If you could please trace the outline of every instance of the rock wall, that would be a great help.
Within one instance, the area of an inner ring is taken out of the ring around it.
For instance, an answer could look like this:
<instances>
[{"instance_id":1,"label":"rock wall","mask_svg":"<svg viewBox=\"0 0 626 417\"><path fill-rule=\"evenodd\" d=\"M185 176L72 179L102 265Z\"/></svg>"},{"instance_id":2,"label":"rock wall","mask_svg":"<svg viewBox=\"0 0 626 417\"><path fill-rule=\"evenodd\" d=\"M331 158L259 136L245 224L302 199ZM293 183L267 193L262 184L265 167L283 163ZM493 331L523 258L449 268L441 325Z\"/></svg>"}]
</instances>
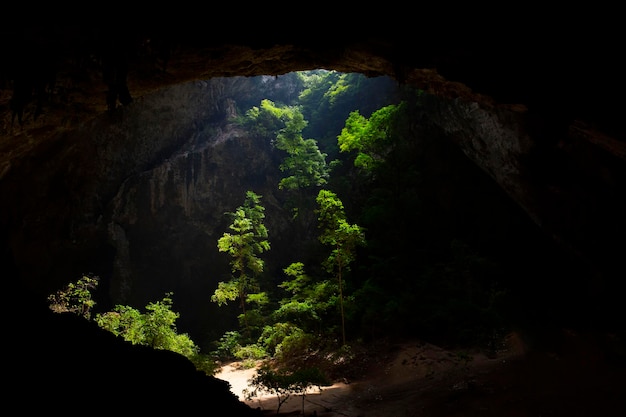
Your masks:
<instances>
[{"instance_id":1,"label":"rock wall","mask_svg":"<svg viewBox=\"0 0 626 417\"><path fill-rule=\"evenodd\" d=\"M626 231L626 219L623 215L626 210L626 170L623 144L592 131L582 124L572 124L569 129L556 128L543 118L539 118L523 106L492 106L485 103L471 102L455 99L444 99L425 95L421 117L424 122L438 126L445 136L453 140L472 161L496 181L499 186L517 203L544 232L585 263L590 270L606 284L615 285L615 276L622 268L619 260L624 250L621 237Z\"/></svg>"},{"instance_id":2,"label":"rock wall","mask_svg":"<svg viewBox=\"0 0 626 417\"><path fill-rule=\"evenodd\" d=\"M224 232L229 231L230 218L225 215L243 204L248 189L262 196L272 249L263 258L276 259L275 252L283 253L287 244L295 251L299 243L290 239L289 214L282 206L283 197L278 190L280 156L269 144L261 142L229 124L221 127L210 126L204 131L196 132L181 145L182 150L174 153L160 164L127 179L111 202L110 211L106 221L111 243L116 249L110 292L111 299L116 303L142 306L162 298L165 292L174 291L175 310L181 312L183 328L191 331L196 341L207 328L213 327L216 339L225 329L218 323L227 323L210 298L219 281L228 280L230 275L229 256L218 251L217 242ZM268 261L267 269L273 264Z\"/></svg>"},{"instance_id":3,"label":"rock wall","mask_svg":"<svg viewBox=\"0 0 626 417\"><path fill-rule=\"evenodd\" d=\"M113 249L107 244L105 218L108 205L126 179L157 165L175 151L217 113L223 110L219 105L224 97L216 93L216 82L195 82L165 90L140 100L114 114L103 114L73 130L61 131L38 144L22 157L14 157L4 172L0 192L13 205L4 209L0 221L8 236L7 247L26 282L31 284L40 298L60 288L68 281L74 280L84 272L106 273L106 266L98 261Z\"/></svg>"}]
</instances>

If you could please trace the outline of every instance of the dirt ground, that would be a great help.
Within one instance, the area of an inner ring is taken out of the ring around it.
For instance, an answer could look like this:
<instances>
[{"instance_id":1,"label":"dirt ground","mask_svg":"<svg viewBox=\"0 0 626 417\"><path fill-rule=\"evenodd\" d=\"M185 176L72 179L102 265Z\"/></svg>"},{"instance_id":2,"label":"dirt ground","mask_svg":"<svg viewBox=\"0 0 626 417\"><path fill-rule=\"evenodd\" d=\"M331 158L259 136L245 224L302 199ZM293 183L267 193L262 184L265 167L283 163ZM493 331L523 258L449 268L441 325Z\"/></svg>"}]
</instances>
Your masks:
<instances>
[{"instance_id":1,"label":"dirt ground","mask_svg":"<svg viewBox=\"0 0 626 417\"><path fill-rule=\"evenodd\" d=\"M371 360L372 366L363 365L367 370L364 377L351 381L339 381L319 391L311 392L304 397L292 397L281 406L277 415L277 397L269 396L245 400L242 392L255 369L242 369L236 362L223 367L217 377L229 381L233 392L253 408L259 407L265 415L300 416L304 405L304 415L322 417L398 417L413 416L432 417L491 416L531 417L581 416L596 417L626 417L626 367L622 356L615 356L584 336L564 330L562 342L550 349L529 350L517 334L507 335L505 348L490 357L480 352L448 351L427 343L411 342L391 346Z\"/></svg>"}]
</instances>

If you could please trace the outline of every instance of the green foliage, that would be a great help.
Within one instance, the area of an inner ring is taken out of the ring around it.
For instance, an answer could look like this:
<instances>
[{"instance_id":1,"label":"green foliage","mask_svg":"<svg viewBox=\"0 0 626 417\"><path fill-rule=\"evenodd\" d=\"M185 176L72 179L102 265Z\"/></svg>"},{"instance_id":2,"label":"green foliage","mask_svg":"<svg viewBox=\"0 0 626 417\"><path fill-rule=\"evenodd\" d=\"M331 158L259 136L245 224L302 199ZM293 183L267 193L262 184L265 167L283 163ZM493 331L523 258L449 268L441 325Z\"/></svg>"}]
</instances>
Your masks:
<instances>
[{"instance_id":1,"label":"green foliage","mask_svg":"<svg viewBox=\"0 0 626 417\"><path fill-rule=\"evenodd\" d=\"M311 280L310 277L305 274L304 263L300 262L294 262L284 269L283 272L288 276L293 278L291 280L285 281L278 286L296 295L304 291L304 290L309 284Z\"/></svg>"},{"instance_id":2,"label":"green foliage","mask_svg":"<svg viewBox=\"0 0 626 417\"><path fill-rule=\"evenodd\" d=\"M142 313L132 307L117 305L114 311L96 315L95 320L99 326L132 343L146 345L156 349L161 349L173 351L188 357L198 354L198 349L187 334L178 334L175 322L181 314L172 311L172 293L167 293L161 301L151 302L145 308L147 313Z\"/></svg>"},{"instance_id":3,"label":"green foliage","mask_svg":"<svg viewBox=\"0 0 626 417\"><path fill-rule=\"evenodd\" d=\"M144 344L145 339L143 325L143 314L138 310L129 306L117 305L112 311L97 315L94 319L99 326L128 341L134 344Z\"/></svg>"},{"instance_id":4,"label":"green foliage","mask_svg":"<svg viewBox=\"0 0 626 417\"><path fill-rule=\"evenodd\" d=\"M267 315L270 314L266 311L270 302L268 294L264 292L257 293L252 293L247 295L247 302L248 308L246 312L238 317L241 327L247 326L249 342L253 341L261 332L267 321Z\"/></svg>"},{"instance_id":5,"label":"green foliage","mask_svg":"<svg viewBox=\"0 0 626 417\"><path fill-rule=\"evenodd\" d=\"M76 283L70 282L65 288L54 293L48 296L49 308L56 313L70 312L81 316L88 320L91 318L91 310L96 304L92 297L91 291L95 290L99 283L99 277L95 276L94 277L83 275Z\"/></svg>"},{"instance_id":6,"label":"green foliage","mask_svg":"<svg viewBox=\"0 0 626 417\"><path fill-rule=\"evenodd\" d=\"M234 219L229 227L234 233L225 232L218 242L218 251L228 253L231 257L231 270L234 274L229 282L220 282L211 300L220 304L239 298L243 308L247 291L256 289L255 277L263 271L264 263L257 255L270 249L270 244L267 239L268 233L264 223L264 208L260 203L260 196L251 191L247 191L244 205L240 206L235 212L227 213Z\"/></svg>"},{"instance_id":7,"label":"green foliage","mask_svg":"<svg viewBox=\"0 0 626 417\"><path fill-rule=\"evenodd\" d=\"M284 337L282 341L276 346L275 353L275 357L280 360L287 361L294 358L301 358L307 356L320 342L319 337L310 333L307 333L300 329L294 328L292 332Z\"/></svg>"},{"instance_id":8,"label":"green foliage","mask_svg":"<svg viewBox=\"0 0 626 417\"><path fill-rule=\"evenodd\" d=\"M240 342L242 335L237 331L226 331L221 337L217 343L217 347L215 353L218 358L225 360L231 359L235 357L235 352L240 349L241 345Z\"/></svg>"},{"instance_id":9,"label":"green foliage","mask_svg":"<svg viewBox=\"0 0 626 417\"><path fill-rule=\"evenodd\" d=\"M338 80L334 83L331 86L325 94L328 98L328 100L331 105L331 107L336 104L337 100L342 96L346 96L348 92L356 87L350 83L348 79L348 74L341 74Z\"/></svg>"},{"instance_id":10,"label":"green foliage","mask_svg":"<svg viewBox=\"0 0 626 417\"><path fill-rule=\"evenodd\" d=\"M246 304L248 294L258 291L257 276L263 272L264 262L258 255L270 249L267 229L263 223L265 216L264 212L265 208L260 204L261 197L252 191L247 191L244 204L231 213L227 213L233 220L229 228L233 233L225 232L219 240L217 245L220 252L225 252L231 256L231 270L233 274L229 282L219 282L217 288L211 298L211 300L221 305L239 298L244 324L249 335L251 333L247 319Z\"/></svg>"},{"instance_id":11,"label":"green foliage","mask_svg":"<svg viewBox=\"0 0 626 417\"><path fill-rule=\"evenodd\" d=\"M274 320L293 323L308 333L319 333L333 328L327 321L322 327L322 323L337 306L338 300L338 284L316 276L315 280L304 272L304 263L296 262L284 269L284 273L291 278L282 282L279 286L292 294L280 301L279 306L273 313Z\"/></svg>"},{"instance_id":12,"label":"green foliage","mask_svg":"<svg viewBox=\"0 0 626 417\"><path fill-rule=\"evenodd\" d=\"M102 314L97 314L94 321L101 327L131 343L149 346L155 349L169 350L187 357L197 369L204 372L208 375L213 375L217 367L208 355L201 354L199 349L188 335L177 333L176 322L180 315L179 313L172 311L172 293L170 292L160 301L149 303L145 308L146 312L142 313L138 310L128 306L117 305L113 311Z\"/></svg>"},{"instance_id":13,"label":"green foliage","mask_svg":"<svg viewBox=\"0 0 626 417\"><path fill-rule=\"evenodd\" d=\"M279 189L295 190L303 188L325 185L329 174L329 169L325 161L326 155L319 150L317 143L314 139L304 139L300 138L297 148L288 150L288 155L280 166L281 171L286 171L289 175L281 179L279 183Z\"/></svg>"},{"instance_id":14,"label":"green foliage","mask_svg":"<svg viewBox=\"0 0 626 417\"><path fill-rule=\"evenodd\" d=\"M147 311L143 316L143 331L145 339L144 343L155 348L170 350L188 356L193 353L195 347L193 343L186 334L177 334L176 322L180 315L179 313L172 311L172 293L167 293L161 301L153 302L149 303L145 308Z\"/></svg>"},{"instance_id":15,"label":"green foliage","mask_svg":"<svg viewBox=\"0 0 626 417\"><path fill-rule=\"evenodd\" d=\"M277 349L286 337L295 332L300 331L294 324L286 322L275 322L270 325L265 326L261 335L259 341L265 348L268 353L273 356L276 352Z\"/></svg>"},{"instance_id":16,"label":"green foliage","mask_svg":"<svg viewBox=\"0 0 626 417\"><path fill-rule=\"evenodd\" d=\"M311 300L302 301L292 300L283 301L278 309L274 313L274 317L279 320L289 321L289 322L294 323L300 326L311 328L314 323L319 323L320 318Z\"/></svg>"},{"instance_id":17,"label":"green foliage","mask_svg":"<svg viewBox=\"0 0 626 417\"><path fill-rule=\"evenodd\" d=\"M357 111L351 112L338 138L339 147L341 152L348 152L355 151L356 155L354 165L369 172L373 171L380 163L384 161L390 150L390 145L392 144L391 133L391 121L398 111L398 106L394 105L389 105L374 112L368 120Z\"/></svg>"},{"instance_id":18,"label":"green foliage","mask_svg":"<svg viewBox=\"0 0 626 417\"><path fill-rule=\"evenodd\" d=\"M286 122L284 128L280 130L276 137L275 147L286 152L288 155L280 165L280 169L290 174L279 182L279 189L285 189L292 190L325 184L328 176L328 170L325 159L326 155L319 151L317 143L314 139L303 139L301 132L307 124L302 114L297 108L293 108L293 110Z\"/></svg>"},{"instance_id":19,"label":"green foliage","mask_svg":"<svg viewBox=\"0 0 626 417\"><path fill-rule=\"evenodd\" d=\"M342 74L335 71L330 71L321 70L317 71L300 72L299 75L303 79L304 88L300 93L298 100L299 105L306 109L312 120L316 120L320 118L322 114L329 114L328 108L330 107L328 90L331 90L341 77Z\"/></svg>"},{"instance_id":20,"label":"green foliage","mask_svg":"<svg viewBox=\"0 0 626 417\"><path fill-rule=\"evenodd\" d=\"M230 281L226 282L219 282L218 287L215 291L211 298L212 301L217 303L220 306L227 304L228 301L232 301L236 300L240 293L239 290L239 283L235 281Z\"/></svg>"},{"instance_id":21,"label":"green foliage","mask_svg":"<svg viewBox=\"0 0 626 417\"><path fill-rule=\"evenodd\" d=\"M325 161L326 155L319 150L316 140L303 138L301 133L308 124L298 106L278 106L270 100L264 99L259 107L254 107L247 111L241 123L248 131L273 141L275 147L287 153L279 168L288 174L279 183L279 189L294 190L325 184L329 175L329 171Z\"/></svg>"},{"instance_id":22,"label":"green foliage","mask_svg":"<svg viewBox=\"0 0 626 417\"><path fill-rule=\"evenodd\" d=\"M341 158L337 144L337 136L341 130L350 112L357 110L363 115L368 116L377 109L388 104L397 102L398 84L388 77L368 77L362 74L352 73L340 73L333 71L318 70L301 73L304 80L304 89L300 94L298 104L309 123L303 132L305 137L315 138L322 151L327 154L330 161ZM336 176L328 180L339 180Z\"/></svg>"},{"instance_id":23,"label":"green foliage","mask_svg":"<svg viewBox=\"0 0 626 417\"><path fill-rule=\"evenodd\" d=\"M93 320L98 326L131 343L149 346L155 349L169 350L181 354L193 362L197 369L211 375L215 373L216 367L213 361L206 355L201 354L199 349L187 334L178 334L175 323L180 315L172 310L172 292L166 294L161 301L150 303L146 306L146 313L142 313L138 310L129 306L117 305L113 311L96 314ZM57 313L71 312L91 321L91 309L95 304L92 299L91 291L95 290L99 282L99 277L84 276L75 283L68 284L65 289L56 292L48 297L51 310Z\"/></svg>"},{"instance_id":24,"label":"green foliage","mask_svg":"<svg viewBox=\"0 0 626 417\"><path fill-rule=\"evenodd\" d=\"M286 300L282 300L280 304L285 304L296 301L303 302L315 302L317 298L315 295L315 288L316 282L309 276L305 273L304 264L301 262L294 262L282 271L290 278L278 285L279 288L282 288L291 294L290 298Z\"/></svg>"},{"instance_id":25,"label":"green foliage","mask_svg":"<svg viewBox=\"0 0 626 417\"><path fill-rule=\"evenodd\" d=\"M257 344L249 344L244 346L240 346L234 353L235 358L245 361L254 362L267 357L267 353L263 347Z\"/></svg>"},{"instance_id":26,"label":"green foliage","mask_svg":"<svg viewBox=\"0 0 626 417\"><path fill-rule=\"evenodd\" d=\"M319 227L321 231L319 238L320 242L333 248L330 255L324 263L327 270L340 276L342 270L349 270L351 263L355 260L356 254L356 247L365 245L365 237L363 228L355 224L348 224L343 204L336 194L331 191L322 189L319 192L316 200L318 204L318 212Z\"/></svg>"},{"instance_id":27,"label":"green foliage","mask_svg":"<svg viewBox=\"0 0 626 417\"><path fill-rule=\"evenodd\" d=\"M207 375L212 376L218 371L218 365L215 360L213 356L201 353L199 351L187 356L197 370L203 372Z\"/></svg>"},{"instance_id":28,"label":"green foliage","mask_svg":"<svg viewBox=\"0 0 626 417\"><path fill-rule=\"evenodd\" d=\"M239 123L249 132L255 135L265 138L274 138L279 130L284 126L284 120L291 108L277 108L271 100L263 99L259 107L253 107L246 112L245 117L239 118Z\"/></svg>"},{"instance_id":29,"label":"green foliage","mask_svg":"<svg viewBox=\"0 0 626 417\"><path fill-rule=\"evenodd\" d=\"M325 269L334 275L337 280L339 291L339 297L342 325L342 338L344 346L346 342L345 329L343 283L343 272L350 270L350 264L356 259L356 247L365 245L365 237L363 229L357 225L348 223L342 201L332 191L321 189L317 195L319 227L321 231L319 238L320 242L332 248L330 255L324 262Z\"/></svg>"},{"instance_id":30,"label":"green foliage","mask_svg":"<svg viewBox=\"0 0 626 417\"><path fill-rule=\"evenodd\" d=\"M289 278L279 285L291 295L280 300L279 307L272 312L258 340L270 355L282 360L300 355L304 355L320 343L320 338L328 337L335 338L333 326L327 322L322 326L323 320L333 312L337 306L337 287L326 280L319 281L314 280L305 273L303 263L296 261L283 270Z\"/></svg>"}]
</instances>

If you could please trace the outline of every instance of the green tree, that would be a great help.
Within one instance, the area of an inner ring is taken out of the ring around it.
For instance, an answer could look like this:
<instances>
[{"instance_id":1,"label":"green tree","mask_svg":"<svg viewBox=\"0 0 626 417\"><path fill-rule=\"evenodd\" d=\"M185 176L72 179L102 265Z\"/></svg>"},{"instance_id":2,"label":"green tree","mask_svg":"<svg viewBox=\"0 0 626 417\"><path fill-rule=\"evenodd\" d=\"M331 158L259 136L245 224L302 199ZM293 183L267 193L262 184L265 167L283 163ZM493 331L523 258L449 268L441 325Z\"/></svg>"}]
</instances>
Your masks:
<instances>
[{"instance_id":1,"label":"green tree","mask_svg":"<svg viewBox=\"0 0 626 417\"><path fill-rule=\"evenodd\" d=\"M113 311L97 314L93 320L98 326L131 343L149 346L155 349L169 350L187 357L197 369L204 372L208 375L213 375L217 368L215 364L207 355L201 354L199 349L187 334L178 334L175 323L180 314L172 311L172 293L167 293L162 300L155 303L149 303L146 307L147 312L143 313L130 306L117 305ZM96 289L100 278L84 276L75 283L68 284L65 289L56 292L48 297L51 310L57 313L71 312L91 321L91 308L95 305L91 292Z\"/></svg>"},{"instance_id":2,"label":"green tree","mask_svg":"<svg viewBox=\"0 0 626 417\"><path fill-rule=\"evenodd\" d=\"M244 203L233 212L227 214L231 216L233 220L229 227L232 233L226 231L218 241L218 248L220 252L224 252L230 255L232 259L230 263L232 275L230 280L226 282L219 282L217 288L211 298L212 301L222 305L230 301L239 300L246 330L249 331L246 313L246 305L247 295L252 292L258 292L258 285L257 278L264 270L264 262L258 255L270 249L270 244L267 238L269 233L263 222L265 216L264 212L265 208L260 204L261 197L252 191L247 191Z\"/></svg>"},{"instance_id":3,"label":"green tree","mask_svg":"<svg viewBox=\"0 0 626 417\"><path fill-rule=\"evenodd\" d=\"M105 313L99 314L95 317L96 323L103 328L133 344L145 344L143 324L144 320L142 313L138 309L128 306L120 305L116 305L113 310Z\"/></svg>"},{"instance_id":4,"label":"green tree","mask_svg":"<svg viewBox=\"0 0 626 417\"><path fill-rule=\"evenodd\" d=\"M65 288L54 293L48 296L49 308L56 313L70 312L82 316L88 320L91 318L91 311L96 303L92 298L91 291L96 289L99 283L99 277L95 276L93 277L84 275L76 282L70 282Z\"/></svg>"},{"instance_id":5,"label":"green tree","mask_svg":"<svg viewBox=\"0 0 626 417\"><path fill-rule=\"evenodd\" d=\"M236 351L234 356L238 358L259 359L259 356L266 356L263 347L254 345L255 340L261 335L268 322L268 318L270 314L268 311L270 302L269 295L265 292L258 292L254 293L250 293L246 295L246 311L238 316L239 326L247 331L245 337L241 338L243 345Z\"/></svg>"},{"instance_id":6,"label":"green tree","mask_svg":"<svg viewBox=\"0 0 626 417\"><path fill-rule=\"evenodd\" d=\"M332 247L330 255L324 262L324 268L336 277L338 285L343 346L346 342L345 329L345 318L343 304L344 297L343 290L343 273L350 270L350 264L355 260L357 246L365 245L364 229L357 225L348 223L343 204L336 194L328 190L323 189L319 191L316 201L318 205L317 213L321 232L319 239L322 244Z\"/></svg>"},{"instance_id":7,"label":"green tree","mask_svg":"<svg viewBox=\"0 0 626 417\"><path fill-rule=\"evenodd\" d=\"M332 301L332 294L337 288L327 280L315 280L304 272L304 264L300 262L294 262L282 271L290 278L278 285L291 294L288 298L281 299L279 308L273 314L274 318L279 320L293 323L300 327L307 332L314 332L319 333L322 320L327 310L334 304Z\"/></svg>"},{"instance_id":8,"label":"green tree","mask_svg":"<svg viewBox=\"0 0 626 417\"><path fill-rule=\"evenodd\" d=\"M284 151L288 154L280 165L280 169L289 175L279 181L279 189L295 190L314 186L318 186L326 184L329 173L326 163L326 155L319 150L317 143L314 139L303 139L302 132L307 123L302 114L297 108L293 108L285 122L285 127L279 131L276 137L275 146L276 148Z\"/></svg>"},{"instance_id":9,"label":"green tree","mask_svg":"<svg viewBox=\"0 0 626 417\"><path fill-rule=\"evenodd\" d=\"M177 333L176 321L181 315L172 310L172 293L170 292L160 301L149 303L145 308L147 313L142 313L138 310L131 307L119 305L115 307L114 311L96 315L95 320L99 326L106 329L132 343L145 345L157 349L170 350L189 357L197 353L198 349L188 335Z\"/></svg>"},{"instance_id":10,"label":"green tree","mask_svg":"<svg viewBox=\"0 0 626 417\"><path fill-rule=\"evenodd\" d=\"M283 151L287 154L284 158L279 167L287 175L279 181L278 188L293 191L326 184L329 176L329 168L326 162L326 154L321 152L315 139L304 139L302 133L308 124L298 106L280 106L267 99L263 99L259 107L254 107L247 111L245 117L240 118L240 124L252 133L263 137L271 141L276 149Z\"/></svg>"},{"instance_id":11,"label":"green tree","mask_svg":"<svg viewBox=\"0 0 626 417\"><path fill-rule=\"evenodd\" d=\"M290 107L278 107L270 99L263 99L258 107L255 106L246 111L245 115L237 119L239 123L249 132L259 137L272 139L276 137L277 132L284 126L285 120L289 117Z\"/></svg>"},{"instance_id":12,"label":"green tree","mask_svg":"<svg viewBox=\"0 0 626 417\"><path fill-rule=\"evenodd\" d=\"M330 162L340 157L337 142L337 136L344 125L346 119L351 111L358 110L360 114L368 116L378 108L399 101L398 84L392 79L388 77L370 77L357 73L341 73L333 71L317 70L297 73L303 78L304 88L300 94L298 104L309 123L303 132L304 136L315 138L321 150L327 154Z\"/></svg>"},{"instance_id":13,"label":"green tree","mask_svg":"<svg viewBox=\"0 0 626 417\"><path fill-rule=\"evenodd\" d=\"M386 155L390 152L390 148L393 143L391 133L391 120L399 110L399 105L389 105L373 112L369 119L365 118L357 111L351 112L338 138L338 144L341 152L356 152L356 156L354 161L354 165L369 172L373 171L377 165L385 160Z\"/></svg>"},{"instance_id":14,"label":"green tree","mask_svg":"<svg viewBox=\"0 0 626 417\"><path fill-rule=\"evenodd\" d=\"M208 355L202 354L191 338L186 333L178 334L176 322L180 314L172 310L173 301L172 297L173 293L169 292L159 301L150 303L144 308L147 312L143 313L136 309L128 306L118 305L112 311L96 315L95 322L102 328L107 330L133 344L149 346L155 349L169 350L187 357L197 369L209 375L213 375L217 368L215 363Z\"/></svg>"},{"instance_id":15,"label":"green tree","mask_svg":"<svg viewBox=\"0 0 626 417\"><path fill-rule=\"evenodd\" d=\"M258 340L272 356L279 360L286 360L304 355L313 350L317 349L324 344L325 336L329 334L335 335L336 328L326 322L329 312L338 305L337 298L337 286L331 281L314 279L306 274L304 270L304 264L300 262L294 262L282 271L289 277L278 286L290 294L279 301L279 307L271 313L268 322Z\"/></svg>"}]
</instances>

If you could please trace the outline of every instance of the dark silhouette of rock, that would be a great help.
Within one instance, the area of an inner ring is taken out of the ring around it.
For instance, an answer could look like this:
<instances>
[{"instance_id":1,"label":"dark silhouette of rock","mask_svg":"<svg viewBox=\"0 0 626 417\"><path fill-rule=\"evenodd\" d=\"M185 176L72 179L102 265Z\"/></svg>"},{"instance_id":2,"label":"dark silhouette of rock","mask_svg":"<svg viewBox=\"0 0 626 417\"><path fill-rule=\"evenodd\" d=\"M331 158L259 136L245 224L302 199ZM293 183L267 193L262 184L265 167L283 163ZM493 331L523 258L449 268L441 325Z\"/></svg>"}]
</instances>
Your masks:
<instances>
[{"instance_id":1,"label":"dark silhouette of rock","mask_svg":"<svg viewBox=\"0 0 626 417\"><path fill-rule=\"evenodd\" d=\"M143 415L168 413L183 415L203 409L209 415L219 410L219 415L254 416L258 413L237 399L227 382L207 375L199 371L183 356L170 351L153 349L149 347L131 344L100 328L94 323L70 313L59 314L40 310L36 320L27 325L11 326L11 344L5 356L10 365L5 376L7 383L4 389L5 407L23 412L61 412L65 415L82 415L86 413L129 414Z\"/></svg>"}]
</instances>

